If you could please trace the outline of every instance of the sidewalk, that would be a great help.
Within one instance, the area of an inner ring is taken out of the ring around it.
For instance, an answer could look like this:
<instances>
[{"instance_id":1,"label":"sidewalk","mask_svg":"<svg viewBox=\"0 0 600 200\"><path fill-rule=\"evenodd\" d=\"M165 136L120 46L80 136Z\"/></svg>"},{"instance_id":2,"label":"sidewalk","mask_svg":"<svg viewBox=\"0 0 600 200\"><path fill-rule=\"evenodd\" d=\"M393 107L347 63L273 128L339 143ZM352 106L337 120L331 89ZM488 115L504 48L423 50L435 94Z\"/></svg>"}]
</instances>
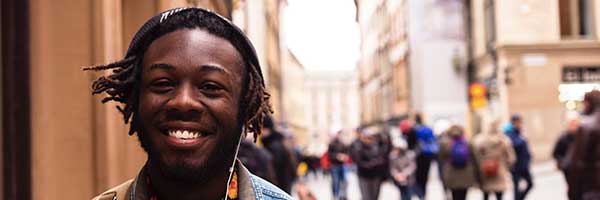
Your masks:
<instances>
[{"instance_id":1,"label":"sidewalk","mask_svg":"<svg viewBox=\"0 0 600 200\"><path fill-rule=\"evenodd\" d=\"M532 171L534 178L534 187L526 199L534 200L541 199L566 200L566 186L561 172L556 169L554 162L535 163L532 167ZM319 200L332 200L330 179L327 175L321 177L311 177L307 178L307 185ZM428 200L443 200L443 192L442 187L437 171L437 165L433 164L430 173L430 180L428 184ZM355 172L348 173L348 194L349 200L360 200L360 193L358 185L358 179ZM381 188L379 200L394 200L399 199L399 192L395 186L389 182L385 182ZM469 189L468 200L479 200L483 199L481 190L475 188ZM513 200L512 185L509 190L504 195L504 200Z\"/></svg>"}]
</instances>

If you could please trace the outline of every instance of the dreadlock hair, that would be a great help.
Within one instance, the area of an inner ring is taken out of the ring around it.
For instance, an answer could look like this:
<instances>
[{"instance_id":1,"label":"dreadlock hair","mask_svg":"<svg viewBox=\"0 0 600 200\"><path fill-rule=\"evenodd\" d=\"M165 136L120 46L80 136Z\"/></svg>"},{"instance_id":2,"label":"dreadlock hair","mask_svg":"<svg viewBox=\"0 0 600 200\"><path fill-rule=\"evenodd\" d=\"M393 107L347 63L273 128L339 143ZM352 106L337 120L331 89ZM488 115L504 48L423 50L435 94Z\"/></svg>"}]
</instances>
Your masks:
<instances>
[{"instance_id":1,"label":"dreadlock hair","mask_svg":"<svg viewBox=\"0 0 600 200\"><path fill-rule=\"evenodd\" d=\"M229 41L241 55L244 62L243 70L242 87L238 119L243 126L242 134L253 133L254 141L260 135L264 117L272 113L269 101L270 96L266 91L261 71L252 45L239 29L225 19L212 12L198 8L179 8L164 12L150 19L138 32L132 41L124 59L105 65L101 65L83 68L84 71L88 70L95 71L112 70L111 74L99 77L92 84L92 95L105 93L109 96L102 99L102 103L113 101L125 106L115 106L123 115L126 124L131 122L129 133L131 135L138 131L136 114L138 110L139 87L141 76L143 55L153 41L166 34L184 28L192 29L199 28Z\"/></svg>"}]
</instances>

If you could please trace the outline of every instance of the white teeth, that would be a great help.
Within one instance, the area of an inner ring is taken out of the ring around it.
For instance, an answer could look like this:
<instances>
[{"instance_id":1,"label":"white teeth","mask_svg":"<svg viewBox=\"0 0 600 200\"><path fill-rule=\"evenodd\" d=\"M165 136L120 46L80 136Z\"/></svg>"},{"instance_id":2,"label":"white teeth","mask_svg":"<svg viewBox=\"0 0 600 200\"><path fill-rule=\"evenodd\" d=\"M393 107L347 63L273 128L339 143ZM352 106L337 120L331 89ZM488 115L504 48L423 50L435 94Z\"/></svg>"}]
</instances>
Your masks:
<instances>
[{"instance_id":1,"label":"white teeth","mask_svg":"<svg viewBox=\"0 0 600 200\"><path fill-rule=\"evenodd\" d=\"M194 139L199 137L200 136L199 132L184 130L169 130L168 132L169 136L175 137L179 139Z\"/></svg>"}]
</instances>

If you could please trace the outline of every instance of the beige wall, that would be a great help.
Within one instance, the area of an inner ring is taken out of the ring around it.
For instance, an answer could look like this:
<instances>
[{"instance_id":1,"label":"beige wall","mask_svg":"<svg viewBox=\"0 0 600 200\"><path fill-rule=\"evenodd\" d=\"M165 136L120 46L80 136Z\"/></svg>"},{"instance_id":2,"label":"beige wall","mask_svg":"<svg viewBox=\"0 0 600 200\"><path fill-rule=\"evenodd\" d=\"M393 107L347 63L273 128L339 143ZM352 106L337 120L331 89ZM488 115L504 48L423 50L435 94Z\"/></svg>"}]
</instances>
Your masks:
<instances>
[{"instance_id":1,"label":"beige wall","mask_svg":"<svg viewBox=\"0 0 600 200\"><path fill-rule=\"evenodd\" d=\"M596 38L600 38L600 4L600 0L592 0L594 8L595 27L596 31Z\"/></svg>"},{"instance_id":2,"label":"beige wall","mask_svg":"<svg viewBox=\"0 0 600 200\"><path fill-rule=\"evenodd\" d=\"M400 116L408 114L410 110L410 79L408 75L408 66L406 60L402 60L393 66L394 75L393 76L393 99L392 116Z\"/></svg>"},{"instance_id":3,"label":"beige wall","mask_svg":"<svg viewBox=\"0 0 600 200\"><path fill-rule=\"evenodd\" d=\"M90 77L79 70L83 66L89 65L93 59L91 22L92 18L92 2L75 0L67 1L51 1L31 0L31 13L35 13L31 18L31 94L32 104L31 109L32 123L32 181L33 199L78 199L89 198L94 191L93 181L94 177L93 168L94 148L91 114L93 106L91 97L89 93L89 83ZM73 192L65 192L63 188L78 188Z\"/></svg>"},{"instance_id":4,"label":"beige wall","mask_svg":"<svg viewBox=\"0 0 600 200\"><path fill-rule=\"evenodd\" d=\"M473 43L473 51L474 57L478 57L484 55L486 52L486 48L485 44L486 40L485 24L484 5L484 0L472 0L471 13L471 19L472 27L471 33L473 37L472 39Z\"/></svg>"},{"instance_id":5,"label":"beige wall","mask_svg":"<svg viewBox=\"0 0 600 200\"><path fill-rule=\"evenodd\" d=\"M307 96L305 93L304 80L304 68L292 53L288 50L286 50L284 55L282 55L282 72L281 76L283 85L282 86L282 104L285 112L283 114L288 126L296 138L297 141L300 146L305 147L309 136L307 133L307 118L305 110L305 104Z\"/></svg>"},{"instance_id":6,"label":"beige wall","mask_svg":"<svg viewBox=\"0 0 600 200\"><path fill-rule=\"evenodd\" d=\"M502 0L496 2L497 44L526 44L552 42L558 41L560 37L558 9L558 0L530 0L526 1L518 0Z\"/></svg>"}]
</instances>

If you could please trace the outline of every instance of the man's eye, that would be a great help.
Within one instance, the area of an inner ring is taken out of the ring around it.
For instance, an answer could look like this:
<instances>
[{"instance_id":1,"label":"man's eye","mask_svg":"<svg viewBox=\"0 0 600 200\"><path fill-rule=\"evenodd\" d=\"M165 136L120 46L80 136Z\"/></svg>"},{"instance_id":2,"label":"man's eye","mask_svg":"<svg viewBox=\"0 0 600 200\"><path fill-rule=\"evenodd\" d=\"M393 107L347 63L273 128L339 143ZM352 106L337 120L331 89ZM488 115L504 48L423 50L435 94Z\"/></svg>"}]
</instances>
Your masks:
<instances>
[{"instance_id":1,"label":"man's eye","mask_svg":"<svg viewBox=\"0 0 600 200\"><path fill-rule=\"evenodd\" d=\"M160 80L159 80L152 82L150 86L155 89L162 91L165 91L173 87L174 84L170 81L168 80L162 79Z\"/></svg>"},{"instance_id":2,"label":"man's eye","mask_svg":"<svg viewBox=\"0 0 600 200\"><path fill-rule=\"evenodd\" d=\"M222 90L222 86L221 88L220 86L213 83L206 83L208 84L204 84L199 88L203 91L208 92L217 92L221 90Z\"/></svg>"}]
</instances>

